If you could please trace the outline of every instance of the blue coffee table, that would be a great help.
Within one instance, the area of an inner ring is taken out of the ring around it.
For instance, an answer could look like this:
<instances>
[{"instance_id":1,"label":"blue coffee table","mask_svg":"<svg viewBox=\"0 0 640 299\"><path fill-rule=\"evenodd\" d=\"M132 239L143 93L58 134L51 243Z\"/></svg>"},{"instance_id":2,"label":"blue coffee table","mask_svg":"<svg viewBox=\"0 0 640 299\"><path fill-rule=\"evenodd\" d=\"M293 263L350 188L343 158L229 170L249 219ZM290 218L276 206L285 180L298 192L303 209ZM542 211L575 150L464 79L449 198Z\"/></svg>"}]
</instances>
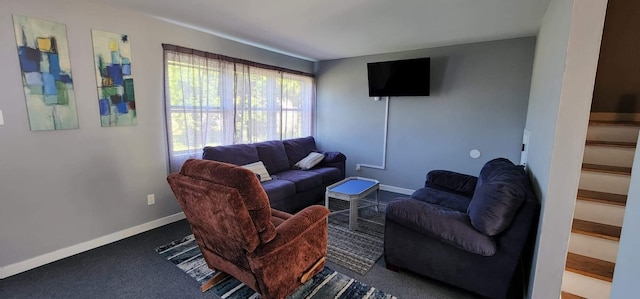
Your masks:
<instances>
[{"instance_id":1,"label":"blue coffee table","mask_svg":"<svg viewBox=\"0 0 640 299\"><path fill-rule=\"evenodd\" d=\"M372 179L360 177L349 177L338 182L326 187L325 200L325 207L329 208L329 198L333 198L350 202L349 203L349 209L331 212L331 214L342 212L349 211L349 229L354 231L357 227L358 209L368 207L375 205L377 212L379 209L378 205L379 181ZM365 200L368 195L374 192L375 190L375 204L374 203L366 205L358 206L358 201Z\"/></svg>"}]
</instances>

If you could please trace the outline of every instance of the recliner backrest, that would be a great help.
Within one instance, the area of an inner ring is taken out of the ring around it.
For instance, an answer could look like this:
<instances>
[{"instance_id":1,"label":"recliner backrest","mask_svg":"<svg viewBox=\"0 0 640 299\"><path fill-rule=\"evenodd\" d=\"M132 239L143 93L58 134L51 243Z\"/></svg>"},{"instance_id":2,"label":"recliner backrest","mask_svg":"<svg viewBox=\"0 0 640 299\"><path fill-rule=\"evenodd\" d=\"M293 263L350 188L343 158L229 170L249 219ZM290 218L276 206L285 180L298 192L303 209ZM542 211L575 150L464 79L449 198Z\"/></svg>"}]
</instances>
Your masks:
<instances>
[{"instance_id":1,"label":"recliner backrest","mask_svg":"<svg viewBox=\"0 0 640 299\"><path fill-rule=\"evenodd\" d=\"M256 176L253 172L247 169L230 164L214 161L194 159L190 159L185 162L180 173L182 175L190 177L198 180L202 180L234 189L237 193L244 206L262 243L272 240L275 236L275 227L271 221L271 211L268 197Z\"/></svg>"}]
</instances>

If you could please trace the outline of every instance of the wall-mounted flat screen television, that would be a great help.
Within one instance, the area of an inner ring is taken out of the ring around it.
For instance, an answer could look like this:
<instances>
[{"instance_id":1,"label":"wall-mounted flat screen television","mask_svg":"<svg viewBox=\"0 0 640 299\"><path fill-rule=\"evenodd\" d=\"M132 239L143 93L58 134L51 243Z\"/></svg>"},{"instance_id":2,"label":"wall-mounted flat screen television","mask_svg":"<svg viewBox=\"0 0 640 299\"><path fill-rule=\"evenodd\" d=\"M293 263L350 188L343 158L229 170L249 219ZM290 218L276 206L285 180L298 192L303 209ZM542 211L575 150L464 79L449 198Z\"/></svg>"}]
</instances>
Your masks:
<instances>
[{"instance_id":1,"label":"wall-mounted flat screen television","mask_svg":"<svg viewBox=\"0 0 640 299\"><path fill-rule=\"evenodd\" d=\"M413 59L381 62L367 63L368 72L369 92L369 97L392 96L428 96L430 91L430 58Z\"/></svg>"}]
</instances>

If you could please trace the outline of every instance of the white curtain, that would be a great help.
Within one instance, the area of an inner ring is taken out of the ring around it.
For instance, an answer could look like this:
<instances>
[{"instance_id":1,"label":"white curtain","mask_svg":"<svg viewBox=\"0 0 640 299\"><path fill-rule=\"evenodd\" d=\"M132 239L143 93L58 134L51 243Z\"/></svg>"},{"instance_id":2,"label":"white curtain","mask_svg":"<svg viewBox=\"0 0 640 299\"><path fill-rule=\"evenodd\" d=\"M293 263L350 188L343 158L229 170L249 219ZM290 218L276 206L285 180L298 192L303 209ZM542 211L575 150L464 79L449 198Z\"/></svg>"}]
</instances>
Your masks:
<instances>
[{"instance_id":1,"label":"white curtain","mask_svg":"<svg viewBox=\"0 0 640 299\"><path fill-rule=\"evenodd\" d=\"M198 51L190 52L175 46L165 47L165 105L170 171L177 172L188 158L201 158L203 147L208 146L258 142L269 140L294 138L312 135L315 98L314 78L308 75L290 73L285 71L222 59L213 53L211 58Z\"/></svg>"}]
</instances>

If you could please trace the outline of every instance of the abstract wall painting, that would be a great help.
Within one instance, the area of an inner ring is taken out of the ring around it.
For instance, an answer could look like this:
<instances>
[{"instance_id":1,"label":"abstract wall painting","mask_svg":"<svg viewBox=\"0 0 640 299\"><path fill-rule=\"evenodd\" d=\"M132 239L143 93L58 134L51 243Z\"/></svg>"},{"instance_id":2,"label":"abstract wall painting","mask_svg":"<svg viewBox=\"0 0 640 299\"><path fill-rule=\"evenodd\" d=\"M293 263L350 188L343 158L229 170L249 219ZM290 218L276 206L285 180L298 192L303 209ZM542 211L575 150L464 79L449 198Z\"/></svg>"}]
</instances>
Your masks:
<instances>
[{"instance_id":1,"label":"abstract wall painting","mask_svg":"<svg viewBox=\"0 0 640 299\"><path fill-rule=\"evenodd\" d=\"M100 116L102 127L125 126L132 126L137 125L137 117L135 100L133 79L131 69L131 53L128 35L107 32L96 30L92 30L93 48L94 54Z\"/></svg>"},{"instance_id":2,"label":"abstract wall painting","mask_svg":"<svg viewBox=\"0 0 640 299\"><path fill-rule=\"evenodd\" d=\"M17 15L13 15L14 27L28 115L31 131L75 129L79 128L74 89L69 56L69 50L65 25L58 23Z\"/></svg>"}]
</instances>

